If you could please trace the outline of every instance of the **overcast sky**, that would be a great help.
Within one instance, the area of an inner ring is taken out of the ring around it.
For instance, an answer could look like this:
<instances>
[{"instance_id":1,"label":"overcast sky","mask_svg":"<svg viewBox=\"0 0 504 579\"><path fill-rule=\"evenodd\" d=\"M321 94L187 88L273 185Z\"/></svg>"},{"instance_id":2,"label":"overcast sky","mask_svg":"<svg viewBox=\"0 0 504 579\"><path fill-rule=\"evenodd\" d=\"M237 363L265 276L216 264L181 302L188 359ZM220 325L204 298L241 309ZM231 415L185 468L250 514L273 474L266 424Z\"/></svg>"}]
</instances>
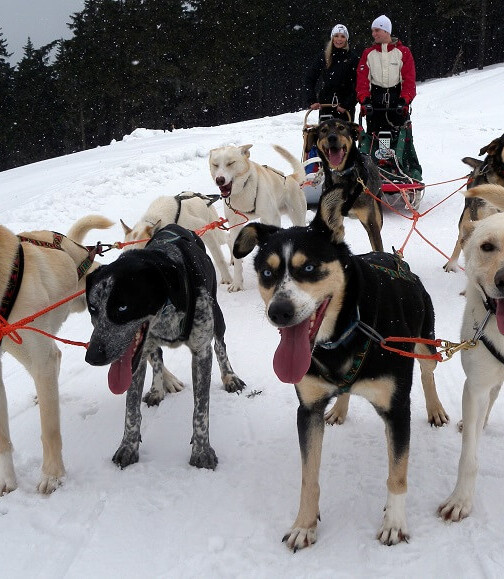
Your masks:
<instances>
[{"instance_id":1,"label":"overcast sky","mask_svg":"<svg viewBox=\"0 0 504 579\"><path fill-rule=\"evenodd\" d=\"M67 25L70 20L70 15L83 9L85 0L0 0L0 27L7 44L8 53L13 53L9 61L13 66L23 57L23 48L26 44L29 36L36 49L52 41L61 38L70 38L72 34Z\"/></svg>"}]
</instances>

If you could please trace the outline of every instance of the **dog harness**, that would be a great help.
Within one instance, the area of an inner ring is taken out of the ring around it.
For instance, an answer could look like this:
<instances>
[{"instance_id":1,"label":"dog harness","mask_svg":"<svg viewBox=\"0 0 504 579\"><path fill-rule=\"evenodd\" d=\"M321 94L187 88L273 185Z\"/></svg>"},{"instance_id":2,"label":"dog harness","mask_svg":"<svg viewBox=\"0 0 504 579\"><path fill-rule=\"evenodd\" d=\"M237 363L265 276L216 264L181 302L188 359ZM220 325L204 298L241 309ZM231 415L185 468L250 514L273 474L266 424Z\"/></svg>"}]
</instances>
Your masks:
<instances>
[{"instance_id":1,"label":"dog harness","mask_svg":"<svg viewBox=\"0 0 504 579\"><path fill-rule=\"evenodd\" d=\"M211 206L214 203L219 199L220 199L220 195L215 195L207 196L196 192L194 192L190 195L186 195L178 194L173 197L177 202L177 212L174 221L175 224L178 224L181 212L182 204L183 200L188 200L197 197L206 201L207 201L207 207Z\"/></svg>"},{"instance_id":2,"label":"dog harness","mask_svg":"<svg viewBox=\"0 0 504 579\"><path fill-rule=\"evenodd\" d=\"M64 251L61 244L66 237L62 233L53 232L53 243L49 242L38 240L24 236L18 235L18 239L22 242L26 242L39 247ZM68 238L67 238L77 246L83 249L87 252L87 257L77 266L78 280L82 278L92 265L97 252L96 248L85 247Z\"/></svg>"},{"instance_id":3,"label":"dog harness","mask_svg":"<svg viewBox=\"0 0 504 579\"><path fill-rule=\"evenodd\" d=\"M0 304L0 317L7 320L11 312L17 297L20 288L24 270L24 253L21 244L19 244L12 266L8 283ZM0 345L2 341L0 337Z\"/></svg>"}]
</instances>

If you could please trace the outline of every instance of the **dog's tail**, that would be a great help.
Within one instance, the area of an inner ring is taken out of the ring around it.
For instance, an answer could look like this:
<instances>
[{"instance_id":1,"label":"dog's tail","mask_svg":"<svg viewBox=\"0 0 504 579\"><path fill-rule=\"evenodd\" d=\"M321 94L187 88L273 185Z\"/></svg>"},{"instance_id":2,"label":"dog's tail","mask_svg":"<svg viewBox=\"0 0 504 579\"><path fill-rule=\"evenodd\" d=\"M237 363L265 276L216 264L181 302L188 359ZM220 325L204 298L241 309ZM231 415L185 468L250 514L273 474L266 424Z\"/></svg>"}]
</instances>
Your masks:
<instances>
[{"instance_id":1,"label":"dog's tail","mask_svg":"<svg viewBox=\"0 0 504 579\"><path fill-rule=\"evenodd\" d=\"M471 188L464 192L465 196L471 198L475 197L483 199L500 211L504 211L504 187L496 184L484 184Z\"/></svg>"},{"instance_id":2,"label":"dog's tail","mask_svg":"<svg viewBox=\"0 0 504 579\"><path fill-rule=\"evenodd\" d=\"M85 236L90 230L97 229L106 229L115 224L107 218L99 215L88 215L78 220L70 229L68 232L67 237L80 244L82 244Z\"/></svg>"},{"instance_id":3,"label":"dog's tail","mask_svg":"<svg viewBox=\"0 0 504 579\"><path fill-rule=\"evenodd\" d=\"M306 176L304 168L301 162L288 151L284 148L279 145L273 145L273 148L285 159L289 162L293 169L292 176L301 186L305 180Z\"/></svg>"}]
</instances>

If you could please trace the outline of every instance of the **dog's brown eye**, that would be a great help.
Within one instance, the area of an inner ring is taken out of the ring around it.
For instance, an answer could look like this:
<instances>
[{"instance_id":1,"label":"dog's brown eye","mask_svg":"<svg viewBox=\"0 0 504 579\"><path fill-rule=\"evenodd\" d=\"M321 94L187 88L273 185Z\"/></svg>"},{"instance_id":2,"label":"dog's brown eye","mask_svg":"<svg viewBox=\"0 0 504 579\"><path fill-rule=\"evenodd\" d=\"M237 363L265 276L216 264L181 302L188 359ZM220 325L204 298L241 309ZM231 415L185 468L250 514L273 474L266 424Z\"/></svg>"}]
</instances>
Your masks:
<instances>
[{"instance_id":1,"label":"dog's brown eye","mask_svg":"<svg viewBox=\"0 0 504 579\"><path fill-rule=\"evenodd\" d=\"M485 252L490 252L495 251L496 248L495 245L489 242L488 242L481 244L481 250Z\"/></svg>"}]
</instances>

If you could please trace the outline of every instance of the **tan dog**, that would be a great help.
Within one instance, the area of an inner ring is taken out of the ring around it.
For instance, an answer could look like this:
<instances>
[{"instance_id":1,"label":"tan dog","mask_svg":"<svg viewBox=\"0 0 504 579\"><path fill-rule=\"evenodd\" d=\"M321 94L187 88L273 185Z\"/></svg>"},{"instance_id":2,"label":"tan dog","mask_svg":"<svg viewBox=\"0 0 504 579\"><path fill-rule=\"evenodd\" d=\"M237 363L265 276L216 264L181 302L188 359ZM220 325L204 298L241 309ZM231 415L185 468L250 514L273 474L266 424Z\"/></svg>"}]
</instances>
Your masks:
<instances>
[{"instance_id":1,"label":"tan dog","mask_svg":"<svg viewBox=\"0 0 504 579\"><path fill-rule=\"evenodd\" d=\"M504 187L504 133L502 136L493 140L487 145L480 149L479 155L487 154L486 158L482 161L471 157L464 157L461 161L470 166L472 170L468 181L467 190L484 184L496 184ZM458 270L458 261L462 248L462 243L463 232L467 223L483 219L488 216L498 211L497 207L487 204L483 198L466 195L463 212L460 217L458 227L459 231L456 243L448 262L443 267L446 272L454 272Z\"/></svg>"},{"instance_id":2,"label":"tan dog","mask_svg":"<svg viewBox=\"0 0 504 579\"><path fill-rule=\"evenodd\" d=\"M188 191L185 191L175 197L167 196L162 196L153 201L146 212L133 228L128 227L121 219L122 226L125 234L125 241L132 241L152 238L154 231L170 224L174 223L193 231L200 229L212 222L217 221L219 217L211 199L202 195ZM226 243L226 235L222 230L213 229L205 232L201 238L209 250L213 258L215 265L221 276L221 283L231 284L231 276L220 246ZM145 247L145 242L128 246L124 249L139 249Z\"/></svg>"},{"instance_id":3,"label":"tan dog","mask_svg":"<svg viewBox=\"0 0 504 579\"><path fill-rule=\"evenodd\" d=\"M114 224L102 216L87 216L78 221L61 241L61 250L44 247L28 242L20 242L19 238L5 227L0 226L0 294L6 301L6 296L12 291L11 282L14 278L11 274L20 247L24 258L24 267L18 267L22 277L18 292L8 318L11 323L25 318L85 288L85 276L79 279L77 268L82 265L84 271L89 264L87 260L89 253L86 248L80 245L86 233L92 229L105 229ZM41 437L43 449L42 475L37 489L42 493L51 493L60 485L65 473L62 457L62 445L60 429L58 390L58 381L61 353L53 340L34 331L20 330L21 344L16 343L6 335L1 342L0 354L6 351L13 355L33 377L35 383L41 420ZM17 485L12 455L13 447L10 439L6 395L2 377L0 360L0 496L15 489ZM71 312L83 311L86 307L85 294L48 312L29 324L54 335ZM31 239L53 244L56 235L50 231L33 231L20 234ZM95 268L93 263L86 273Z\"/></svg>"},{"instance_id":4,"label":"tan dog","mask_svg":"<svg viewBox=\"0 0 504 579\"><path fill-rule=\"evenodd\" d=\"M504 379L504 213L496 213L479 221L468 223L464 229L462 240L465 262L465 271L468 281L465 293L466 302L461 331L461 342L476 341L476 347L461 351L463 369L466 375L462 400L462 443L457 482L452 494L442 503L438 510L439 516L449 521L459 521L471 513L478 466L477 455L478 443ZM504 187L489 184L472 188L466 192L466 196L485 200L500 211L504 211ZM476 336L476 332L481 332L481 336Z\"/></svg>"},{"instance_id":5,"label":"tan dog","mask_svg":"<svg viewBox=\"0 0 504 579\"><path fill-rule=\"evenodd\" d=\"M282 214L287 214L295 226L305 226L307 205L305 196L301 186L305 178L305 172L301 163L289 152L278 145L273 145L274 149L292 165L294 172L287 176L273 168L260 165L250 160L250 149L253 145L244 145L239 147L227 146L214 149L210 151L209 161L211 176L221 191L221 195L225 202L225 215L230 225L230 248L233 246L240 229L237 225L245 220L232 210L235 209L246 215L249 220L260 218L262 223L280 226ZM233 282L227 290L232 291L243 290L243 270L241 260L235 258Z\"/></svg>"}]
</instances>

